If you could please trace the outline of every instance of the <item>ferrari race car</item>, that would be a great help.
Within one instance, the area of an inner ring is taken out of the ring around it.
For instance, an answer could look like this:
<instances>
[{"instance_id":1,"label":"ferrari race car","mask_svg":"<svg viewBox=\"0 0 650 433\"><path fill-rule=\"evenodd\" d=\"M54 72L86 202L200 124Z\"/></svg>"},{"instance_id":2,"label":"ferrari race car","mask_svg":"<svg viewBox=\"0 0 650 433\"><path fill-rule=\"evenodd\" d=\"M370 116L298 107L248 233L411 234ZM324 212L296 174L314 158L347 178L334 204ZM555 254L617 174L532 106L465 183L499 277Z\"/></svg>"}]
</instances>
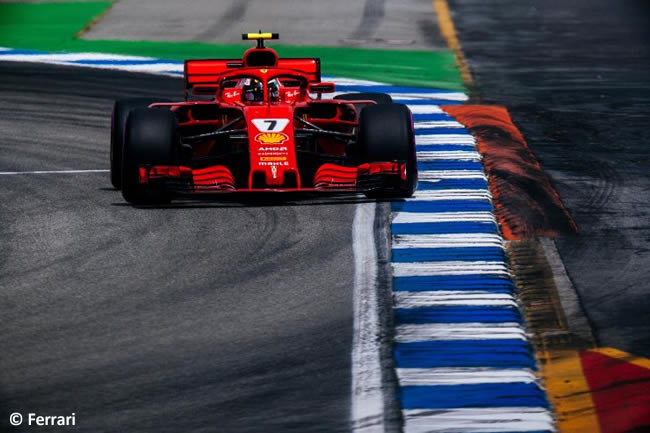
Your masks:
<instances>
[{"instance_id":1,"label":"ferrari race car","mask_svg":"<svg viewBox=\"0 0 650 433\"><path fill-rule=\"evenodd\" d=\"M315 58L279 58L275 50L264 47L264 39L278 39L277 33L261 33L243 34L243 40L257 40L257 46L246 51L241 59L207 60L187 60L184 65L185 101L169 102L135 98L116 101L113 108L111 131L111 180L114 187L121 190L126 201L135 204L162 204L176 197L206 197L220 193L268 191L361 192L372 198L404 198L412 195L417 183L417 167L412 115L407 106L393 103L390 95L374 93L347 93L326 100L322 95L336 91L333 83L321 82L320 61Z\"/></svg>"}]
</instances>

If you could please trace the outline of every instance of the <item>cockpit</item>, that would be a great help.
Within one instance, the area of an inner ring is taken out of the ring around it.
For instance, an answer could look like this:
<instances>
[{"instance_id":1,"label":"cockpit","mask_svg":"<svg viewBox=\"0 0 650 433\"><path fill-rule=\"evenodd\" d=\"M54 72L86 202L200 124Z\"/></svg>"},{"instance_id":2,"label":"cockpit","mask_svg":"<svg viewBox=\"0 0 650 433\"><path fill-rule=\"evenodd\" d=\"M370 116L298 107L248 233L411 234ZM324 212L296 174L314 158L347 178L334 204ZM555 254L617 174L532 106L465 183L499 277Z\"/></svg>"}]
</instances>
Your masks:
<instances>
[{"instance_id":1,"label":"cockpit","mask_svg":"<svg viewBox=\"0 0 650 433\"><path fill-rule=\"evenodd\" d=\"M221 99L225 102L240 102L248 104L260 104L268 102L273 103L291 103L297 101L302 93L307 91L307 82L303 77L288 75L280 75L270 78L265 82L260 78L252 76L239 76L226 78L221 83L221 89L220 93Z\"/></svg>"}]
</instances>

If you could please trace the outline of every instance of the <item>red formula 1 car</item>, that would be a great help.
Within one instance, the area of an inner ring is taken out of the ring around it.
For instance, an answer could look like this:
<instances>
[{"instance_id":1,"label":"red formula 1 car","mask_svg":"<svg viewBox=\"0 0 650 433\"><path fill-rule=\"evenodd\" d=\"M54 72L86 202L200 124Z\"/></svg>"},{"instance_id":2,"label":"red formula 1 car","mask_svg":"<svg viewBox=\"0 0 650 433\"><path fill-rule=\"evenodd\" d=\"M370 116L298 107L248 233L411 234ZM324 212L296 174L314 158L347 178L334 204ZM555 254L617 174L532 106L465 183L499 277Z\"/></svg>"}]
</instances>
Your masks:
<instances>
[{"instance_id":1,"label":"red formula 1 car","mask_svg":"<svg viewBox=\"0 0 650 433\"><path fill-rule=\"evenodd\" d=\"M139 98L116 101L112 115L111 146L111 180L127 201L135 204L164 203L175 197L192 196L204 197L218 193L266 191L362 192L373 198L400 198L412 196L417 182L417 168L412 116L407 106L393 103L389 95L373 93L341 94L332 99L323 99L323 93L334 93L335 84L321 82L319 58L279 58L274 50L264 47L264 39L278 39L275 33L243 34L244 39L257 41L257 46L246 51L240 60L189 60L185 62L185 102L162 102Z\"/></svg>"}]
</instances>

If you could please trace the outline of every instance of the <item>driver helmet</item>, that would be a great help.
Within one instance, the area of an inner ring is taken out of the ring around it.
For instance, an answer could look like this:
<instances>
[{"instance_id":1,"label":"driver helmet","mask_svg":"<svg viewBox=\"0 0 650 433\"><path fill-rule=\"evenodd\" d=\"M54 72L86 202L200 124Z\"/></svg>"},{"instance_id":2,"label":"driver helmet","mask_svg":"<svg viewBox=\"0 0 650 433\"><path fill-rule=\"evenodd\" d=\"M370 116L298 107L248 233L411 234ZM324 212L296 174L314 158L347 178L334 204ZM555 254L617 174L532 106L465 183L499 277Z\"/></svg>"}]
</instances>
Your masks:
<instances>
[{"instance_id":1,"label":"driver helmet","mask_svg":"<svg viewBox=\"0 0 650 433\"><path fill-rule=\"evenodd\" d=\"M254 101L256 102L264 100L264 87L262 81L256 78L247 78L244 80L243 91L243 96L245 101Z\"/></svg>"},{"instance_id":2,"label":"driver helmet","mask_svg":"<svg viewBox=\"0 0 650 433\"><path fill-rule=\"evenodd\" d=\"M280 94L280 88L278 80L275 78L268 82L268 86L269 98L271 101L275 101L279 100Z\"/></svg>"}]
</instances>

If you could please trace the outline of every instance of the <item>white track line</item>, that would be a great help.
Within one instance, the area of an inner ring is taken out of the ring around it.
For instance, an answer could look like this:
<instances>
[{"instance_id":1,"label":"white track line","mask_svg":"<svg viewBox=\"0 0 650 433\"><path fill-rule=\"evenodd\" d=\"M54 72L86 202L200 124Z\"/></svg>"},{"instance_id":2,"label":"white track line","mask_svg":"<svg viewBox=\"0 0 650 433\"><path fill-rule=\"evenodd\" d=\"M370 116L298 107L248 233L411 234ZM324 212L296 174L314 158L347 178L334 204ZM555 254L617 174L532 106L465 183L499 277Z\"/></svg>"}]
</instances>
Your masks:
<instances>
[{"instance_id":1,"label":"white track line","mask_svg":"<svg viewBox=\"0 0 650 433\"><path fill-rule=\"evenodd\" d=\"M504 248L503 239L498 234L476 233L469 233L467 234L429 234L407 235L394 235L392 241L392 246L394 249L405 248L454 248L477 247L495 247Z\"/></svg>"},{"instance_id":2,"label":"white track line","mask_svg":"<svg viewBox=\"0 0 650 433\"><path fill-rule=\"evenodd\" d=\"M496 219L492 213L487 211L485 212L442 212L438 213L422 212L401 212L393 213L392 223L396 224L415 223L442 222L488 222L496 223Z\"/></svg>"},{"instance_id":3,"label":"white track line","mask_svg":"<svg viewBox=\"0 0 650 433\"><path fill-rule=\"evenodd\" d=\"M414 128L416 129L443 128L465 128L462 124L456 121L444 120L442 121L422 121L414 123Z\"/></svg>"},{"instance_id":4,"label":"white track line","mask_svg":"<svg viewBox=\"0 0 650 433\"><path fill-rule=\"evenodd\" d=\"M502 408L471 408L438 410L424 409L403 410L405 433L491 433L496 431L505 433L516 432L555 431L553 420L547 408L513 407L506 407Z\"/></svg>"},{"instance_id":5,"label":"white track line","mask_svg":"<svg viewBox=\"0 0 650 433\"><path fill-rule=\"evenodd\" d=\"M435 93L428 92L424 93L410 92L398 92L394 93L390 93L391 97L395 100L440 100L459 101L463 102L468 100L468 96L461 92Z\"/></svg>"},{"instance_id":6,"label":"white track line","mask_svg":"<svg viewBox=\"0 0 650 433\"><path fill-rule=\"evenodd\" d=\"M466 179L475 178L487 180L486 174L482 170L419 170L418 177L419 181L434 181L442 179Z\"/></svg>"},{"instance_id":7,"label":"white track line","mask_svg":"<svg viewBox=\"0 0 650 433\"><path fill-rule=\"evenodd\" d=\"M427 201L450 200L489 200L492 198L490 192L486 189L445 189L443 190L416 190L411 198L406 199L406 201Z\"/></svg>"},{"instance_id":8,"label":"white track line","mask_svg":"<svg viewBox=\"0 0 650 433\"><path fill-rule=\"evenodd\" d=\"M518 369L480 368L397 368L396 372L401 386L426 386L493 383L532 383L536 381L536 377L532 370L526 368Z\"/></svg>"},{"instance_id":9,"label":"white track line","mask_svg":"<svg viewBox=\"0 0 650 433\"><path fill-rule=\"evenodd\" d=\"M495 324L477 323L447 323L425 324L416 324L398 325L395 329L395 342L404 343L426 341L451 340L483 340L506 339L516 339L527 340L526 334L522 327L516 322L507 322Z\"/></svg>"},{"instance_id":10,"label":"white track line","mask_svg":"<svg viewBox=\"0 0 650 433\"><path fill-rule=\"evenodd\" d=\"M410 104L412 105L407 105L413 114L440 114L445 112L437 105L424 105Z\"/></svg>"},{"instance_id":11,"label":"white track line","mask_svg":"<svg viewBox=\"0 0 650 433\"><path fill-rule=\"evenodd\" d=\"M468 134L419 134L415 136L416 144L420 145L435 144L452 144L473 146L475 145L475 141L474 137Z\"/></svg>"},{"instance_id":12,"label":"white track line","mask_svg":"<svg viewBox=\"0 0 650 433\"><path fill-rule=\"evenodd\" d=\"M378 315L377 280L377 259L374 238L374 222L376 203L357 204L353 224L353 247L355 271L353 302L354 319L352 357L352 426L354 432L371 433L383 433L385 429L380 352L380 336L381 332Z\"/></svg>"},{"instance_id":13,"label":"white track line","mask_svg":"<svg viewBox=\"0 0 650 433\"><path fill-rule=\"evenodd\" d=\"M423 161L449 160L472 161L481 161L482 159L481 154L475 151L418 151L417 156L418 160Z\"/></svg>"},{"instance_id":14,"label":"white track line","mask_svg":"<svg viewBox=\"0 0 650 433\"><path fill-rule=\"evenodd\" d=\"M441 306L504 306L515 307L517 306L514 296L510 294L504 293L475 292L467 291L417 291L413 292L399 291L394 293L394 304L395 308L409 308Z\"/></svg>"},{"instance_id":15,"label":"white track line","mask_svg":"<svg viewBox=\"0 0 650 433\"><path fill-rule=\"evenodd\" d=\"M69 174L92 173L107 173L111 171L107 169L90 169L88 170L52 170L30 171L16 171L0 172L0 175L18 175L41 174Z\"/></svg>"},{"instance_id":16,"label":"white track line","mask_svg":"<svg viewBox=\"0 0 650 433\"><path fill-rule=\"evenodd\" d=\"M393 277L424 276L457 275L499 275L506 276L510 275L509 269L504 262L472 261L441 261L437 262L398 262L392 263Z\"/></svg>"}]
</instances>

